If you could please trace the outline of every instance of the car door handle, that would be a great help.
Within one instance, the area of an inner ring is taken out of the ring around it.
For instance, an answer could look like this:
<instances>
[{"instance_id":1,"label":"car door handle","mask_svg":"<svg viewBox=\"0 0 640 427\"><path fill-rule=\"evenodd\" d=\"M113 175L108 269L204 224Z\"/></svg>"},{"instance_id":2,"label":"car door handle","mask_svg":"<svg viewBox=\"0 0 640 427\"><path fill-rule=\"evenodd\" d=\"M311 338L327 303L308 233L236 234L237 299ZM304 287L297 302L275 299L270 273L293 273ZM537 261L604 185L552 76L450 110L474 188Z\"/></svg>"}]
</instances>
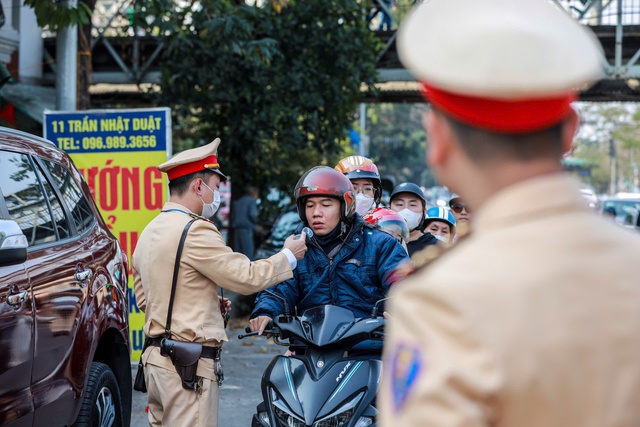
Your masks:
<instances>
[{"instance_id":1,"label":"car door handle","mask_svg":"<svg viewBox=\"0 0 640 427\"><path fill-rule=\"evenodd\" d=\"M13 306L20 305L28 300L28 291L24 290L20 291L20 292L13 294L7 296L7 302L8 304Z\"/></svg>"},{"instance_id":2,"label":"car door handle","mask_svg":"<svg viewBox=\"0 0 640 427\"><path fill-rule=\"evenodd\" d=\"M74 276L77 281L79 282L83 282L91 278L92 276L92 270L90 269L80 271L76 272Z\"/></svg>"}]
</instances>

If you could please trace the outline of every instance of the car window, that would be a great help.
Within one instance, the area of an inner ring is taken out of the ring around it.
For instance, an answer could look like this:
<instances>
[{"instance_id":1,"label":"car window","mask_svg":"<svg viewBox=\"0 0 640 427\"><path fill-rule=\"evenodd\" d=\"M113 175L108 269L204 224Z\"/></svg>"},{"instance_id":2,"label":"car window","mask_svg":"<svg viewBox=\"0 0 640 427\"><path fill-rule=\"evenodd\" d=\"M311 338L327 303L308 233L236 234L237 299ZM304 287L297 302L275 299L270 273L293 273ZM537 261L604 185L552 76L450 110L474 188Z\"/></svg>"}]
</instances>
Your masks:
<instances>
[{"instance_id":1,"label":"car window","mask_svg":"<svg viewBox=\"0 0 640 427\"><path fill-rule=\"evenodd\" d=\"M615 209L617 218L618 217L624 218L628 215L633 213L640 208L640 200L616 200L606 200L603 204L603 210L610 207Z\"/></svg>"},{"instance_id":2,"label":"car window","mask_svg":"<svg viewBox=\"0 0 640 427\"><path fill-rule=\"evenodd\" d=\"M32 163L27 155L0 150L0 188L10 219L16 221L26 236L30 246L51 242L57 239L56 228L46 199Z\"/></svg>"},{"instance_id":3,"label":"car window","mask_svg":"<svg viewBox=\"0 0 640 427\"><path fill-rule=\"evenodd\" d=\"M295 232L296 228L300 225L301 221L299 216L297 212L289 212L282 214L282 215L274 226L272 233L272 239L277 241L278 240L284 240L288 237Z\"/></svg>"},{"instance_id":4,"label":"car window","mask_svg":"<svg viewBox=\"0 0 640 427\"><path fill-rule=\"evenodd\" d=\"M38 166L36 169L38 176L44 187L50 204L51 211L53 215L56 229L58 233L58 238L61 239L67 238L71 236L70 226L64 209L58 197L44 175L41 169Z\"/></svg>"},{"instance_id":5,"label":"car window","mask_svg":"<svg viewBox=\"0 0 640 427\"><path fill-rule=\"evenodd\" d=\"M43 160L50 173L62 196L64 203L69 208L74 223L78 232L81 233L88 228L93 223L94 217L89 205L80 188L68 170L61 165L48 160Z\"/></svg>"}]
</instances>

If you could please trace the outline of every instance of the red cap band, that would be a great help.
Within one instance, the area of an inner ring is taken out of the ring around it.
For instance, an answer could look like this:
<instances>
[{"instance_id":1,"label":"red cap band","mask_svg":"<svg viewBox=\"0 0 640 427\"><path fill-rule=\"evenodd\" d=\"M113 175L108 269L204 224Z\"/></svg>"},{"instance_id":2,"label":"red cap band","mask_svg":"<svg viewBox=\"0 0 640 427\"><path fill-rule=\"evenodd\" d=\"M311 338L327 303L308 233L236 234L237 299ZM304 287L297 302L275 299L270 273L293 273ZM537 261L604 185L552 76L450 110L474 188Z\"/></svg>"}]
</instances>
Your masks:
<instances>
[{"instance_id":1,"label":"red cap band","mask_svg":"<svg viewBox=\"0 0 640 427\"><path fill-rule=\"evenodd\" d=\"M467 96L456 94L439 89L423 82L421 86L421 93L425 99L457 120L475 127L502 133L523 133L545 129L559 122L571 112L571 103L577 99L575 91L569 91L564 94L554 97L522 100L501 100Z\"/></svg>"},{"instance_id":2,"label":"red cap band","mask_svg":"<svg viewBox=\"0 0 640 427\"><path fill-rule=\"evenodd\" d=\"M167 171L167 174L169 181L197 172L207 169L211 169L211 165L218 165L217 157L213 155L197 161L179 165Z\"/></svg>"}]
</instances>

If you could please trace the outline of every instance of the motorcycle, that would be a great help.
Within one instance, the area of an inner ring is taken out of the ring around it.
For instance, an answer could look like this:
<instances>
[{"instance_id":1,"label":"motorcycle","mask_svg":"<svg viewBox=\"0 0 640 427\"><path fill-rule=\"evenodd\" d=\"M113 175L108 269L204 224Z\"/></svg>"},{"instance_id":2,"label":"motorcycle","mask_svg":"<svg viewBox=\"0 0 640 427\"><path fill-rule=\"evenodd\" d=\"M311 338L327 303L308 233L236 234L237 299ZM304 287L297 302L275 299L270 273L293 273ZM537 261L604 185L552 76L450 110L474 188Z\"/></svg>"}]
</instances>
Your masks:
<instances>
[{"instance_id":1,"label":"motorcycle","mask_svg":"<svg viewBox=\"0 0 640 427\"><path fill-rule=\"evenodd\" d=\"M280 355L274 357L264 372L261 385L263 400L258 406L252 420L252 427L375 427L377 411L375 400L382 373L382 362L379 355L354 355L345 350L367 340L383 340L385 319L377 314L379 301L373 308L371 318L356 319L350 310L330 305L320 306L306 310L301 316L290 315L286 306L283 314L274 319L264 334L271 334L276 344L295 348L295 354L290 356ZM256 331L237 337L241 339L257 335ZM287 339L291 342L281 341Z\"/></svg>"}]
</instances>

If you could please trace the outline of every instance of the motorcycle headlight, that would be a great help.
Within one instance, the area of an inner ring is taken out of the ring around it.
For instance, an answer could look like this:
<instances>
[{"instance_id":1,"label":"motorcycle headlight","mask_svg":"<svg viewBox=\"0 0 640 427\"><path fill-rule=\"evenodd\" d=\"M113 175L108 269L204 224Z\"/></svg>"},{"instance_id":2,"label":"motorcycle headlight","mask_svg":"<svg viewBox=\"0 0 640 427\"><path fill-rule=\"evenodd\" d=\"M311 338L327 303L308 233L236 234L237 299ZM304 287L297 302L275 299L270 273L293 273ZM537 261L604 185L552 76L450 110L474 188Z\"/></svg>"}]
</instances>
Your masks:
<instances>
[{"instance_id":1,"label":"motorcycle headlight","mask_svg":"<svg viewBox=\"0 0 640 427\"><path fill-rule=\"evenodd\" d=\"M279 423L280 423L284 426L291 427L306 427L306 424L301 420L278 407L274 405L273 407L275 415Z\"/></svg>"},{"instance_id":2,"label":"motorcycle headlight","mask_svg":"<svg viewBox=\"0 0 640 427\"><path fill-rule=\"evenodd\" d=\"M324 420L316 423L314 427L343 427L347 425L351 419L353 414L352 410L348 410L330 418Z\"/></svg>"},{"instance_id":3,"label":"motorcycle headlight","mask_svg":"<svg viewBox=\"0 0 640 427\"><path fill-rule=\"evenodd\" d=\"M268 413L263 411L261 411L257 413L259 421L265 425L270 426L270 421Z\"/></svg>"},{"instance_id":4,"label":"motorcycle headlight","mask_svg":"<svg viewBox=\"0 0 640 427\"><path fill-rule=\"evenodd\" d=\"M354 427L366 427L371 425L372 423L373 425L373 419L369 417L360 417L358 421L355 425Z\"/></svg>"}]
</instances>

